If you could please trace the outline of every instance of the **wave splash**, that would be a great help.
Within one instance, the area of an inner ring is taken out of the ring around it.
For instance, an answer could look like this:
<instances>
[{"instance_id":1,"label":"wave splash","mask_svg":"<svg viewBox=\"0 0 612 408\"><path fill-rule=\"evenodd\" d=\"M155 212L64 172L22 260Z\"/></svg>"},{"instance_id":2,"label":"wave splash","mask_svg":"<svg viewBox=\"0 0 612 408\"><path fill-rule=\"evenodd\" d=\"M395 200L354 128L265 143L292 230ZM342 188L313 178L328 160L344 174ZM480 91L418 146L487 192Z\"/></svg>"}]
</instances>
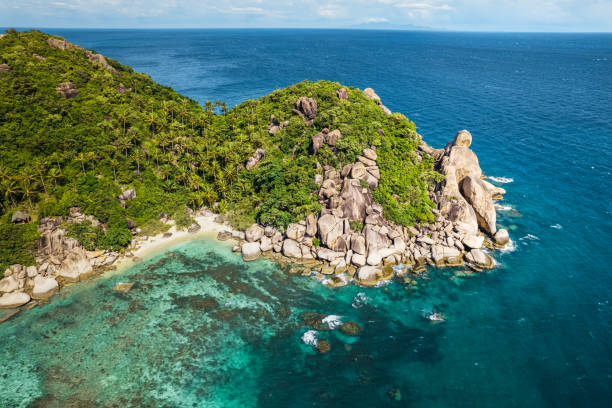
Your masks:
<instances>
[{"instance_id":1,"label":"wave splash","mask_svg":"<svg viewBox=\"0 0 612 408\"><path fill-rule=\"evenodd\" d=\"M496 182L504 184L514 182L514 179L512 178L500 177L488 176L489 179Z\"/></svg>"}]
</instances>

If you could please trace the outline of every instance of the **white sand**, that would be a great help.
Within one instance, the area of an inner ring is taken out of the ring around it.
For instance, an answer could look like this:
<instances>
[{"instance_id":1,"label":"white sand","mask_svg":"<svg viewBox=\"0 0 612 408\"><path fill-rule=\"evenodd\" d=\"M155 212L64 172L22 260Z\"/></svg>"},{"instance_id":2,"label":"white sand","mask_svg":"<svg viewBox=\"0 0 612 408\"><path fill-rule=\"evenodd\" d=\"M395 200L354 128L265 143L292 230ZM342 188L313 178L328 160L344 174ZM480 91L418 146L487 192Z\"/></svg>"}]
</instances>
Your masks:
<instances>
[{"instance_id":1,"label":"white sand","mask_svg":"<svg viewBox=\"0 0 612 408\"><path fill-rule=\"evenodd\" d=\"M134 265L134 259L141 260L146 260L158 255L168 248L177 244L188 241L208 236L216 236L217 232L225 231L234 232L230 225L222 224L215 221L216 214L211 215L194 217L195 221L201 226L200 230L194 233L190 233L186 230L178 231L174 225L166 232L173 233L168 237L164 237L164 232L151 237L138 237L135 246L127 251L132 253L132 257L122 256L113 264L117 267L117 271L122 271Z\"/></svg>"}]
</instances>

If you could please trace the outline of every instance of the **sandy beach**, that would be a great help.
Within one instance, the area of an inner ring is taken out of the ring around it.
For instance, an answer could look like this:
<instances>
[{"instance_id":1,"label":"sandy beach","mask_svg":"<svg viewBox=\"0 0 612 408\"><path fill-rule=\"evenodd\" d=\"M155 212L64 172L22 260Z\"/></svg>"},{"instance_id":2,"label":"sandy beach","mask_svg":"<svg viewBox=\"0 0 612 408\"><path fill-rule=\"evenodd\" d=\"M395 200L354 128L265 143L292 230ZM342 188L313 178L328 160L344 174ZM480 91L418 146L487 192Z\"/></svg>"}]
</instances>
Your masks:
<instances>
[{"instance_id":1,"label":"sandy beach","mask_svg":"<svg viewBox=\"0 0 612 408\"><path fill-rule=\"evenodd\" d=\"M179 230L173 225L167 232L147 237L139 237L135 238L133 247L118 259L115 263L116 271L120 272L132 266L137 262L149 259L162 253L169 247L184 242L204 237L216 236L219 232L224 231L235 232L235 230L229 225L215 221L217 214L203 215L194 217L195 222L199 224L201 228L195 232L189 232L186 230ZM167 236L168 232L173 235Z\"/></svg>"}]
</instances>

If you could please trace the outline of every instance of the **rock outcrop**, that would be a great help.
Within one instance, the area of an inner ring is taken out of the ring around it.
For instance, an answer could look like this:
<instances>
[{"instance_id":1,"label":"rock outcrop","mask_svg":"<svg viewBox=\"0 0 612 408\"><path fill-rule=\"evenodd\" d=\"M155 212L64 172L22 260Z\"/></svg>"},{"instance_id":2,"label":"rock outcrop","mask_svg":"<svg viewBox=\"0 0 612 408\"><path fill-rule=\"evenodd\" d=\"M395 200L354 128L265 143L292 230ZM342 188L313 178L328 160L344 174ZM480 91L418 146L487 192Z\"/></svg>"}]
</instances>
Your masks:
<instances>
[{"instance_id":1,"label":"rock outcrop","mask_svg":"<svg viewBox=\"0 0 612 408\"><path fill-rule=\"evenodd\" d=\"M435 223L405 227L392 223L385 218L382 206L373 200L372 192L378 185L380 175L376 146L364 149L354 162L336 168L329 166L317 166L323 173L316 175L315 182L319 187L318 196L322 211L318 214L309 214L299 222L289 224L284 231L254 224L245 233L246 240L241 249L244 259L251 260L270 249L279 255L302 262L314 259L326 263L319 268L319 276L335 275L325 281L333 288L346 284L346 278L337 277L348 273L359 285L372 286L395 275L392 265L401 264L414 265L414 274L425 270L424 264L441 267L467 265L476 270L494 267L494 260L481 249L485 243L485 234L493 237L495 244L501 246L508 242L507 231L503 230L496 234L496 219L493 198L506 192L481 179L482 172L476 156L470 149L472 137L468 131L460 131L444 149L433 149L422 142L417 155L430 155L436 162L436 168L446 176L430 193L438 208L433 210ZM312 138L313 153L317 152L324 144L334 151L335 145L342 135L338 130L323 129ZM314 118L316 102L302 97L295 106L304 119ZM363 93L375 102L380 100L373 90L367 88ZM338 92L338 98L343 99L344 92Z\"/></svg>"},{"instance_id":2,"label":"rock outcrop","mask_svg":"<svg viewBox=\"0 0 612 408\"><path fill-rule=\"evenodd\" d=\"M65 99L69 99L78 96L79 91L78 90L75 85L71 82L64 82L57 85L56 90L57 94L61 97Z\"/></svg>"},{"instance_id":3,"label":"rock outcrop","mask_svg":"<svg viewBox=\"0 0 612 408\"><path fill-rule=\"evenodd\" d=\"M265 150L263 149L257 149L252 156L249 157L246 163L245 167L248 171L256 167L259 162L264 158L265 154Z\"/></svg>"},{"instance_id":4,"label":"rock outcrop","mask_svg":"<svg viewBox=\"0 0 612 408\"><path fill-rule=\"evenodd\" d=\"M317 116L318 105L316 100L314 98L306 97L300 97L296 103L296 107L294 110L294 112L303 118L311 123L313 119Z\"/></svg>"}]
</instances>

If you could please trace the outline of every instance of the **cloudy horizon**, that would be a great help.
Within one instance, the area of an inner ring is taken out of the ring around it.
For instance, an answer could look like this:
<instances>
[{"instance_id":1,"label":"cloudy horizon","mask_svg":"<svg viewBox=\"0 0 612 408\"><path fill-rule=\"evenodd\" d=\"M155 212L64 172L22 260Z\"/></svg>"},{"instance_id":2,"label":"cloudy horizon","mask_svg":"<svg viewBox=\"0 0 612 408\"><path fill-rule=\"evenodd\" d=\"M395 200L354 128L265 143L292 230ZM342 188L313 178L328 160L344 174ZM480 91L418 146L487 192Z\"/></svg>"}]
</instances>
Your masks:
<instances>
[{"instance_id":1,"label":"cloudy horizon","mask_svg":"<svg viewBox=\"0 0 612 408\"><path fill-rule=\"evenodd\" d=\"M369 27L376 28L396 28L415 26L429 29L471 31L544 31L567 32L612 32L612 1L596 0L547 0L535 3L531 0L351 0L333 0L305 2L269 0L227 0L223 4L209 0L135 0L128 2L116 0L66 0L56 1L34 0L0 0L0 6L3 12L0 18L0 26L10 27L81 28L325 28Z\"/></svg>"}]
</instances>

